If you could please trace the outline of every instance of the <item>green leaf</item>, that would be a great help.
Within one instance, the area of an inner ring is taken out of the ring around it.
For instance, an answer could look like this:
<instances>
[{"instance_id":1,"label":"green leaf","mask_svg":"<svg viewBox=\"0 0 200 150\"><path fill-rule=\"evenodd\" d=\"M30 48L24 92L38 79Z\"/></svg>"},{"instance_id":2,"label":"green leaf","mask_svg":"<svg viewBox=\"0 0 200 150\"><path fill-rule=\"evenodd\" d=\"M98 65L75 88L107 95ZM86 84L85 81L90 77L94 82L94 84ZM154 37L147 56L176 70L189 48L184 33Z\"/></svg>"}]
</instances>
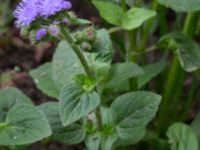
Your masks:
<instances>
[{"instance_id":1,"label":"green leaf","mask_svg":"<svg viewBox=\"0 0 200 150\"><path fill-rule=\"evenodd\" d=\"M110 135L103 135L102 133L101 138L101 149L104 150L111 150L114 143L117 141L118 137L117 133L113 133Z\"/></svg>"},{"instance_id":2,"label":"green leaf","mask_svg":"<svg viewBox=\"0 0 200 150\"><path fill-rule=\"evenodd\" d=\"M38 106L39 109L45 114L48 121L50 125L53 132L53 133L57 131L58 129L62 127L59 115L59 103L57 102L47 102L45 103L44 103Z\"/></svg>"},{"instance_id":3,"label":"green leaf","mask_svg":"<svg viewBox=\"0 0 200 150\"><path fill-rule=\"evenodd\" d=\"M66 41L61 41L59 44L57 49L54 55L52 65L52 74L54 82L58 90L60 91L65 84L67 84L74 83L73 79L75 75L81 74L85 73L83 68L78 58L71 47L70 46ZM104 29L102 29L97 31L97 38L93 46L93 49L94 53L84 53L85 56L91 68L95 73L96 76L100 78L104 72L105 73L109 68L109 64L112 60L113 52L112 43L109 36L108 32Z\"/></svg>"},{"instance_id":4,"label":"green leaf","mask_svg":"<svg viewBox=\"0 0 200 150\"><path fill-rule=\"evenodd\" d=\"M109 23L115 25L121 25L121 23L124 13L121 7L113 3L109 2L105 2L94 0L92 2L98 10L101 16L104 19Z\"/></svg>"},{"instance_id":5,"label":"green leaf","mask_svg":"<svg viewBox=\"0 0 200 150\"><path fill-rule=\"evenodd\" d=\"M200 0L158 0L159 3L166 6L166 7L171 8L176 11L179 12L190 12L200 10Z\"/></svg>"},{"instance_id":6,"label":"green leaf","mask_svg":"<svg viewBox=\"0 0 200 150\"><path fill-rule=\"evenodd\" d=\"M91 51L93 52L87 55L88 61L89 64L91 68L95 74L97 81L100 81L104 79L107 75L109 71L111 62L112 62L114 50L113 49L112 42L109 35L108 31L105 29L101 29L97 31L97 34L96 39L94 43Z\"/></svg>"},{"instance_id":7,"label":"green leaf","mask_svg":"<svg viewBox=\"0 0 200 150\"><path fill-rule=\"evenodd\" d=\"M5 121L6 116L10 109L17 104L21 104L23 103L32 105L32 103L30 99L31 98L29 98L20 91L17 89L11 87L7 87L9 88L6 88L0 91L0 122L1 122Z\"/></svg>"},{"instance_id":8,"label":"green leaf","mask_svg":"<svg viewBox=\"0 0 200 150\"><path fill-rule=\"evenodd\" d=\"M113 125L114 123L113 113L111 109L106 107L100 107L100 111L102 118L101 123L102 121L102 125Z\"/></svg>"},{"instance_id":9,"label":"green leaf","mask_svg":"<svg viewBox=\"0 0 200 150\"><path fill-rule=\"evenodd\" d=\"M191 127L193 130L197 135L199 140L200 140L200 129L199 131L200 123L200 112L195 118L192 123L191 126Z\"/></svg>"},{"instance_id":10,"label":"green leaf","mask_svg":"<svg viewBox=\"0 0 200 150\"><path fill-rule=\"evenodd\" d=\"M70 46L66 41L61 41L58 46L54 55L53 58L52 68L53 70L52 75L53 73L53 79L56 86L60 91L64 85L67 84L73 83L73 77L78 74L83 74L84 72L83 68L78 58L71 47Z\"/></svg>"},{"instance_id":11,"label":"green leaf","mask_svg":"<svg viewBox=\"0 0 200 150\"><path fill-rule=\"evenodd\" d=\"M63 125L66 126L78 120L82 117L86 115L93 110L98 106L100 102L100 98L98 94L95 92L86 92L79 86L75 84L67 84L62 90L60 94L59 103L59 107L60 117Z\"/></svg>"},{"instance_id":12,"label":"green leaf","mask_svg":"<svg viewBox=\"0 0 200 150\"><path fill-rule=\"evenodd\" d=\"M126 12L123 11L121 7L116 4L109 2L105 2L94 0L93 3L98 10L101 16L102 17L109 23L114 25L121 26L125 29L127 30L131 30L137 28L142 25L145 21L155 16L156 14L156 12L151 10L140 8L135 8L137 7L132 8Z\"/></svg>"},{"instance_id":13,"label":"green leaf","mask_svg":"<svg viewBox=\"0 0 200 150\"><path fill-rule=\"evenodd\" d=\"M131 139L132 144L137 142L143 137L145 132L145 128L147 125L155 115L157 110L158 110L158 106L160 102L161 97L159 95L149 92L143 92L137 91L139 92L134 92L128 93L118 97L111 105L111 110L116 113L114 117L117 124L117 125L116 129L119 137L123 140L129 140Z\"/></svg>"},{"instance_id":14,"label":"green leaf","mask_svg":"<svg viewBox=\"0 0 200 150\"><path fill-rule=\"evenodd\" d=\"M189 37L186 35L180 32L175 32L168 34L161 38L160 40L160 44L164 43L165 44L167 43L170 47L172 42L173 44L173 48L175 48L175 52L178 57L181 64L181 65L185 71L190 72L197 70L199 67L200 69L200 49L198 44Z\"/></svg>"},{"instance_id":15,"label":"green leaf","mask_svg":"<svg viewBox=\"0 0 200 150\"><path fill-rule=\"evenodd\" d=\"M116 133L113 133L109 135L106 135L102 133L96 132L98 133L89 134L85 142L86 146L87 146L88 150L100 150L98 149L105 150L111 150L114 143L117 139L118 137Z\"/></svg>"},{"instance_id":16,"label":"green leaf","mask_svg":"<svg viewBox=\"0 0 200 150\"><path fill-rule=\"evenodd\" d=\"M23 104L19 104L10 109L12 110L10 110L7 115L5 123L1 123L0 126L0 145L21 145L33 143L51 135L51 130L47 120L44 114L40 112L37 108L31 105Z\"/></svg>"},{"instance_id":17,"label":"green leaf","mask_svg":"<svg viewBox=\"0 0 200 150\"><path fill-rule=\"evenodd\" d=\"M174 124L170 126L167 132L167 136L171 145L171 150L198 150L198 142L197 137L193 130L192 131L191 127L182 123L174 123Z\"/></svg>"},{"instance_id":18,"label":"green leaf","mask_svg":"<svg viewBox=\"0 0 200 150\"><path fill-rule=\"evenodd\" d=\"M137 8L135 7L131 9L124 14L123 18L122 27L127 30L131 30L137 28L143 24L144 22L153 17L156 15L156 12L151 10L141 8Z\"/></svg>"},{"instance_id":19,"label":"green leaf","mask_svg":"<svg viewBox=\"0 0 200 150\"><path fill-rule=\"evenodd\" d=\"M102 54L109 53L113 54L114 50L113 49L112 42L109 34L107 30L103 28L103 29L98 30L97 32L96 39L94 43L92 51L94 51L94 52ZM106 63L107 61L109 62L112 60L108 59L103 59Z\"/></svg>"},{"instance_id":20,"label":"green leaf","mask_svg":"<svg viewBox=\"0 0 200 150\"><path fill-rule=\"evenodd\" d=\"M74 20L71 20L73 25L88 25L93 23L89 20L80 18L74 18Z\"/></svg>"},{"instance_id":21,"label":"green leaf","mask_svg":"<svg viewBox=\"0 0 200 150\"><path fill-rule=\"evenodd\" d=\"M63 127L61 121L60 122L59 110L59 106L58 102L48 102L39 106L39 108L46 116L49 122L53 132L52 139L58 141L59 141L66 144L77 144L83 141L85 137L85 133L84 128L80 125L76 123L70 125L65 127Z\"/></svg>"},{"instance_id":22,"label":"green leaf","mask_svg":"<svg viewBox=\"0 0 200 150\"><path fill-rule=\"evenodd\" d=\"M138 88L141 88L142 87L151 80L163 71L166 66L166 61L162 61L164 60L161 61L153 64L147 64L146 66L142 67L144 71L144 74L140 75L142 76L137 77L137 80Z\"/></svg>"},{"instance_id":23,"label":"green leaf","mask_svg":"<svg viewBox=\"0 0 200 150\"><path fill-rule=\"evenodd\" d=\"M71 124L65 127L61 128L53 134L53 139L61 142L67 144L78 144L82 142L85 138L86 134L84 130L83 126L77 123L72 123L74 124Z\"/></svg>"},{"instance_id":24,"label":"green leaf","mask_svg":"<svg viewBox=\"0 0 200 150\"><path fill-rule=\"evenodd\" d=\"M44 93L51 97L58 98L59 92L55 85L55 84L52 78L52 65L51 63L47 63L43 65L38 68L31 71L30 74L36 84L36 85L38 88L39 89Z\"/></svg>"},{"instance_id":25,"label":"green leaf","mask_svg":"<svg viewBox=\"0 0 200 150\"><path fill-rule=\"evenodd\" d=\"M80 85L84 90L89 92L93 90L94 89L96 85L96 81L94 77L89 76L82 74L78 75L76 75L75 78L76 83Z\"/></svg>"},{"instance_id":26,"label":"green leaf","mask_svg":"<svg viewBox=\"0 0 200 150\"><path fill-rule=\"evenodd\" d=\"M115 64L111 67L110 72L107 83L106 84L106 88L112 88L118 86L119 86L125 81L133 77L136 77L142 74L143 74L143 70L136 64L131 62L124 62L126 63L121 63Z\"/></svg>"},{"instance_id":27,"label":"green leaf","mask_svg":"<svg viewBox=\"0 0 200 150\"><path fill-rule=\"evenodd\" d=\"M99 150L101 140L101 136L99 132L91 134L89 134L86 139L85 142L85 144L88 150Z\"/></svg>"}]
</instances>

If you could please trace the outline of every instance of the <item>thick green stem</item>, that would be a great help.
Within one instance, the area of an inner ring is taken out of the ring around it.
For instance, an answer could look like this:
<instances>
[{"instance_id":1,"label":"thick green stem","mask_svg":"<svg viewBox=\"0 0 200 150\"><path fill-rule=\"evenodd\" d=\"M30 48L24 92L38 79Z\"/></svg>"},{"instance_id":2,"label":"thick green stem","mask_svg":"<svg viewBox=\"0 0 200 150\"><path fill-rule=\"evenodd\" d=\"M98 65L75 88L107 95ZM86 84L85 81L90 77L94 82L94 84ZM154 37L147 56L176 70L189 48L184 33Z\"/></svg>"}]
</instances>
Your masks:
<instances>
[{"instance_id":1,"label":"thick green stem","mask_svg":"<svg viewBox=\"0 0 200 150\"><path fill-rule=\"evenodd\" d=\"M166 129L173 119L177 117L175 116L179 110L178 109L181 93L183 88L183 84L185 76L185 73L180 64L179 61L176 56L173 59L171 68L167 77L167 79L164 92L163 95L163 99L160 107L160 111L158 117L158 134L163 134ZM188 14L184 25L183 32L188 35L193 36L195 32L196 27L198 18L197 12L193 12Z\"/></svg>"},{"instance_id":2,"label":"thick green stem","mask_svg":"<svg viewBox=\"0 0 200 150\"><path fill-rule=\"evenodd\" d=\"M180 65L177 57L174 57L173 62L172 60L172 65L169 71L169 73L167 77L167 82L166 82L164 91L163 95L162 102L159 109L160 110L158 116L158 132L160 133L164 131L167 125L165 124L168 123L169 110L171 110L173 104L170 104L169 101L173 101L169 98L172 98L172 94L173 96L176 90L176 87L177 73L179 73L181 69L180 70ZM170 116L171 118L171 115Z\"/></svg>"},{"instance_id":3,"label":"thick green stem","mask_svg":"<svg viewBox=\"0 0 200 150\"><path fill-rule=\"evenodd\" d=\"M67 29L63 27L61 27L61 31L64 37L68 42L73 49L80 61L85 71L88 75L92 75L92 73L88 64L80 48L74 43L74 39L73 38L69 33Z\"/></svg>"},{"instance_id":4,"label":"thick green stem","mask_svg":"<svg viewBox=\"0 0 200 150\"><path fill-rule=\"evenodd\" d=\"M145 49L145 45L149 36L149 34L152 28L154 22L154 18L151 18L151 20L150 18L146 24L146 26L143 32L142 36L142 40L141 41L139 50L142 51ZM151 8L152 10L156 10L158 7L158 5L157 0L153 0Z\"/></svg>"},{"instance_id":5,"label":"thick green stem","mask_svg":"<svg viewBox=\"0 0 200 150\"><path fill-rule=\"evenodd\" d=\"M129 46L127 49L127 61L134 61L135 57L134 59L134 52L137 52L137 48L136 37L137 31L135 30L130 31L128 32Z\"/></svg>"},{"instance_id":6,"label":"thick green stem","mask_svg":"<svg viewBox=\"0 0 200 150\"><path fill-rule=\"evenodd\" d=\"M185 25L184 23L183 33L187 34L189 36L193 37L195 33L199 19L199 14L200 12L192 12L194 13L189 13L186 18Z\"/></svg>"},{"instance_id":7,"label":"thick green stem","mask_svg":"<svg viewBox=\"0 0 200 150\"><path fill-rule=\"evenodd\" d=\"M174 106L172 111L173 117L174 115L174 119L175 121L179 110L178 108L180 104L179 105L181 93L183 88L183 84L186 74L183 69L180 69L180 71L177 75L178 78L177 81L176 91L174 97ZM193 37L195 33L198 22L198 19L199 13L197 12L193 13L190 13L187 15L183 30L183 33L187 34L188 36Z\"/></svg>"},{"instance_id":8,"label":"thick green stem","mask_svg":"<svg viewBox=\"0 0 200 150\"><path fill-rule=\"evenodd\" d=\"M190 89L187 99L186 98L181 114L180 112L180 116L181 116L179 120L184 121L187 119L187 116L189 112L191 107L193 104L195 100L195 96L198 91L197 92L198 86L198 81L194 76L192 83L192 87L191 85Z\"/></svg>"},{"instance_id":9,"label":"thick green stem","mask_svg":"<svg viewBox=\"0 0 200 150\"><path fill-rule=\"evenodd\" d=\"M127 8L126 5L126 0L121 0L121 7L125 12Z\"/></svg>"},{"instance_id":10,"label":"thick green stem","mask_svg":"<svg viewBox=\"0 0 200 150\"><path fill-rule=\"evenodd\" d=\"M129 42L129 46L127 50L127 61L131 61L133 62L135 61L135 57L137 57L133 54L136 52L137 52L137 41L136 43L137 39L136 40L137 36L137 30L133 30L128 32ZM137 83L136 78L133 78L129 79L129 84L130 88L132 91L137 89Z\"/></svg>"},{"instance_id":11,"label":"thick green stem","mask_svg":"<svg viewBox=\"0 0 200 150\"><path fill-rule=\"evenodd\" d=\"M158 15L159 19L159 24L160 32L160 36L162 36L168 32L168 22L166 18L167 17L166 14L166 8L164 6L160 6L159 9L159 15L158 13L159 17Z\"/></svg>"}]
</instances>

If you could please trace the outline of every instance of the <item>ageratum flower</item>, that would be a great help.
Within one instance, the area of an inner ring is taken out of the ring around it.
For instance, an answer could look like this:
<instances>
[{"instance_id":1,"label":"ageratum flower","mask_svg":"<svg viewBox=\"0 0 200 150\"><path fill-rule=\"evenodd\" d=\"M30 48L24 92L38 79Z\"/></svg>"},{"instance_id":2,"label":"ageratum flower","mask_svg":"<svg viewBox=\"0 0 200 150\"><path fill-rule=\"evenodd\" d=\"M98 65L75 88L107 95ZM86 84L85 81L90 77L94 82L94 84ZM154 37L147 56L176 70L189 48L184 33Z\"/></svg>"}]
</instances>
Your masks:
<instances>
[{"instance_id":1,"label":"ageratum flower","mask_svg":"<svg viewBox=\"0 0 200 150\"><path fill-rule=\"evenodd\" d=\"M22 0L22 2L20 2L16 8L16 9L13 14L16 19L16 23L17 27L21 28L29 26L37 17L43 17L48 18L48 17L57 13L63 10L67 10L71 8L72 7L71 3L65 0Z\"/></svg>"},{"instance_id":2,"label":"ageratum flower","mask_svg":"<svg viewBox=\"0 0 200 150\"><path fill-rule=\"evenodd\" d=\"M38 41L42 39L47 33L47 30L45 28L41 28L37 30L36 35L36 40L38 40Z\"/></svg>"},{"instance_id":3,"label":"ageratum flower","mask_svg":"<svg viewBox=\"0 0 200 150\"><path fill-rule=\"evenodd\" d=\"M26 27L30 25L32 21L34 21L37 17L39 13L37 8L35 4L31 3L27 3L24 1L22 1L16 8L16 9L13 14L16 19L15 23L17 27L22 28L22 27Z\"/></svg>"},{"instance_id":4,"label":"ageratum flower","mask_svg":"<svg viewBox=\"0 0 200 150\"><path fill-rule=\"evenodd\" d=\"M58 12L62 11L63 10L67 10L71 8L72 6L70 2L63 0L41 0L39 6L39 11L42 17L43 15L46 18L57 13Z\"/></svg>"}]
</instances>

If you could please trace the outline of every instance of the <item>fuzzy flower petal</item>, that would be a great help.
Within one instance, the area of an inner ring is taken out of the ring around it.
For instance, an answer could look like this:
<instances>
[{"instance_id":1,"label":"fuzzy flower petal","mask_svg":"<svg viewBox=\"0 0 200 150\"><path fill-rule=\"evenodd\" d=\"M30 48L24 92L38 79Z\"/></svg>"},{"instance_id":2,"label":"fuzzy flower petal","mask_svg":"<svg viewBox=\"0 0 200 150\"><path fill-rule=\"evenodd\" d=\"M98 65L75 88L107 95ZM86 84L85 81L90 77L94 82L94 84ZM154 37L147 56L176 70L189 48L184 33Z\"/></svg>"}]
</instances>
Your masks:
<instances>
[{"instance_id":1,"label":"fuzzy flower petal","mask_svg":"<svg viewBox=\"0 0 200 150\"><path fill-rule=\"evenodd\" d=\"M38 10L36 6L30 3L31 4L28 4L22 1L16 8L16 9L13 14L16 19L16 23L15 21L17 27L25 27L31 24L31 22L35 20L38 15Z\"/></svg>"},{"instance_id":2,"label":"fuzzy flower petal","mask_svg":"<svg viewBox=\"0 0 200 150\"><path fill-rule=\"evenodd\" d=\"M38 40L38 41L42 39L47 33L47 30L45 28L41 28L37 30L36 35L36 40Z\"/></svg>"},{"instance_id":3,"label":"fuzzy flower petal","mask_svg":"<svg viewBox=\"0 0 200 150\"><path fill-rule=\"evenodd\" d=\"M23 3L29 4L38 5L41 0L22 0Z\"/></svg>"},{"instance_id":4,"label":"fuzzy flower petal","mask_svg":"<svg viewBox=\"0 0 200 150\"><path fill-rule=\"evenodd\" d=\"M40 1L39 8L40 14L45 17L47 18L48 17L55 14L60 11L65 10L67 10L71 8L72 6L70 2L63 0L42 0L44 1Z\"/></svg>"}]
</instances>

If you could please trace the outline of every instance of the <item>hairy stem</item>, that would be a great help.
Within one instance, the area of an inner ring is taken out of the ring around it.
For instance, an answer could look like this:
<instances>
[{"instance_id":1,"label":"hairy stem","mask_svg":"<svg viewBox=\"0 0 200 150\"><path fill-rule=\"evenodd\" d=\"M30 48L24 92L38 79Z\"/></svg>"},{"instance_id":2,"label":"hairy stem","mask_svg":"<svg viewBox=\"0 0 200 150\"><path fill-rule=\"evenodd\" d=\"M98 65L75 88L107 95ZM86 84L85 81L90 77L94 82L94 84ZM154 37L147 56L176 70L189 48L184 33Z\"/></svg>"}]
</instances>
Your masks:
<instances>
[{"instance_id":1,"label":"hairy stem","mask_svg":"<svg viewBox=\"0 0 200 150\"><path fill-rule=\"evenodd\" d=\"M88 75L92 75L92 73L88 64L82 52L82 51L79 46L78 46L74 43L74 39L73 38L69 33L67 29L61 26L61 31L64 37L68 42L73 49L80 61L85 71Z\"/></svg>"},{"instance_id":2,"label":"hairy stem","mask_svg":"<svg viewBox=\"0 0 200 150\"><path fill-rule=\"evenodd\" d=\"M61 28L61 32L63 33L64 37L68 42L71 46L79 59L86 73L90 76L92 76L92 71L91 71L89 66L80 48L74 43L74 39L73 38L70 34L66 28L62 27ZM100 108L98 106L95 110L95 113L96 117L99 127L100 129L102 125L102 124L100 112ZM97 88L96 90L100 95L100 92L98 92Z\"/></svg>"}]
</instances>

